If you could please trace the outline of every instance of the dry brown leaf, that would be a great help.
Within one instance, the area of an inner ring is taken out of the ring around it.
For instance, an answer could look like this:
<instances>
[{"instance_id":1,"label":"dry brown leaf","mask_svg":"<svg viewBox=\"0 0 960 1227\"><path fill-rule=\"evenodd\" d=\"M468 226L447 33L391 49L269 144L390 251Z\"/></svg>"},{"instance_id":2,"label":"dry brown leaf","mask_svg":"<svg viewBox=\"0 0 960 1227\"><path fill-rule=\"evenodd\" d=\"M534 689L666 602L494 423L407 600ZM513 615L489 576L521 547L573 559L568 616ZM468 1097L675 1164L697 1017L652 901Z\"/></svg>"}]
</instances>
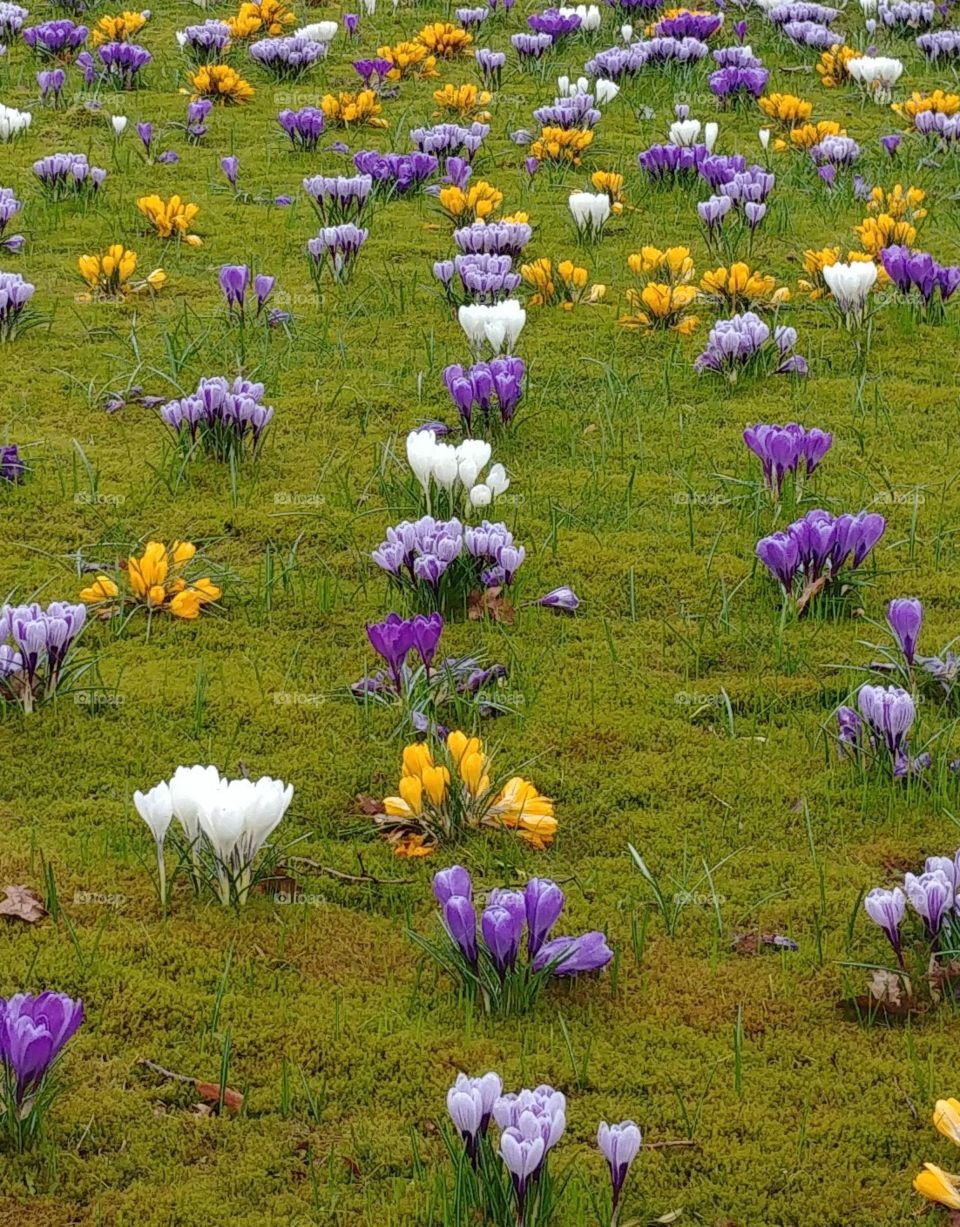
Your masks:
<instances>
[{"instance_id":1,"label":"dry brown leaf","mask_svg":"<svg viewBox=\"0 0 960 1227\"><path fill-rule=\"evenodd\" d=\"M826 583L826 576L821 576L816 580L806 585L803 591L797 601L797 608L798 614L802 614L810 601L821 592Z\"/></svg>"},{"instance_id":2,"label":"dry brown leaf","mask_svg":"<svg viewBox=\"0 0 960 1227\"><path fill-rule=\"evenodd\" d=\"M215 1108L220 1104L220 1085L196 1080L194 1086L203 1103ZM243 1105L243 1095L229 1087L224 1090L224 1106L228 1112L237 1113Z\"/></svg>"},{"instance_id":3,"label":"dry brown leaf","mask_svg":"<svg viewBox=\"0 0 960 1227\"><path fill-rule=\"evenodd\" d=\"M362 812L367 815L372 816L385 813L382 800L363 794L359 794L356 799L359 807Z\"/></svg>"},{"instance_id":4,"label":"dry brown leaf","mask_svg":"<svg viewBox=\"0 0 960 1227\"><path fill-rule=\"evenodd\" d=\"M507 625L513 624L515 617L515 610L510 600L502 595L502 586L493 586L480 591L471 592L468 599L468 616L470 620L481 620L486 616L497 622Z\"/></svg>"},{"instance_id":5,"label":"dry brown leaf","mask_svg":"<svg viewBox=\"0 0 960 1227\"><path fill-rule=\"evenodd\" d=\"M39 895L30 888L22 885L11 885L2 888L5 896L0 902L0 916L30 924L40 923L48 914Z\"/></svg>"}]
</instances>

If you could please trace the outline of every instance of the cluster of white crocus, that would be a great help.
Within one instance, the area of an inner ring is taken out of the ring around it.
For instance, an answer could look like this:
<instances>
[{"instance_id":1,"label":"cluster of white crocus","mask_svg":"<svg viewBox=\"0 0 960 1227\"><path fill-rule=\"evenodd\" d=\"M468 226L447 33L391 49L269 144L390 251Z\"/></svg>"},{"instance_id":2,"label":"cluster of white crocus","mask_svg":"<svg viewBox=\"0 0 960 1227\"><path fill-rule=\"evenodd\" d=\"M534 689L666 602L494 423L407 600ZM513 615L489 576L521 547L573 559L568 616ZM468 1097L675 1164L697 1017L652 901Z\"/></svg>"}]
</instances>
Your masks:
<instances>
[{"instance_id":1,"label":"cluster of white crocus","mask_svg":"<svg viewBox=\"0 0 960 1227\"><path fill-rule=\"evenodd\" d=\"M878 0L859 0L861 10L865 19L875 18L878 11Z\"/></svg>"},{"instance_id":2,"label":"cluster of white crocus","mask_svg":"<svg viewBox=\"0 0 960 1227\"><path fill-rule=\"evenodd\" d=\"M10 141L28 129L32 121L32 113L19 111L14 108L0 104L0 141L5 142Z\"/></svg>"},{"instance_id":3,"label":"cluster of white crocus","mask_svg":"<svg viewBox=\"0 0 960 1227\"><path fill-rule=\"evenodd\" d=\"M296 30L294 36L327 45L334 39L338 30L338 22L327 20L308 24Z\"/></svg>"},{"instance_id":4,"label":"cluster of white crocus","mask_svg":"<svg viewBox=\"0 0 960 1227\"><path fill-rule=\"evenodd\" d=\"M568 205L579 235L583 238L596 240L601 237L605 224L611 213L611 203L607 193L592 193L579 191L571 193L568 199Z\"/></svg>"},{"instance_id":5,"label":"cluster of white crocus","mask_svg":"<svg viewBox=\"0 0 960 1227\"><path fill-rule=\"evenodd\" d=\"M876 282L878 274L876 266L872 261L856 261L849 263L834 263L823 268L823 278L847 324L863 322L868 294Z\"/></svg>"},{"instance_id":6,"label":"cluster of white crocus","mask_svg":"<svg viewBox=\"0 0 960 1227\"><path fill-rule=\"evenodd\" d=\"M510 355L526 321L526 312L517 299L509 299L493 304L467 304L460 306L458 313L459 322L472 348L479 353L488 344L496 355L504 350Z\"/></svg>"},{"instance_id":7,"label":"cluster of white crocus","mask_svg":"<svg viewBox=\"0 0 960 1227\"><path fill-rule=\"evenodd\" d=\"M253 863L290 805L294 787L265 775L257 780L222 778L215 766L178 767L171 779L160 783L145 793L136 790L133 799L138 813L153 833L157 850L161 902L166 900L166 880L163 851L164 842L173 818L177 819L190 850L195 880L206 878L205 850L212 854L214 889L223 903L244 902L251 886Z\"/></svg>"},{"instance_id":8,"label":"cluster of white crocus","mask_svg":"<svg viewBox=\"0 0 960 1227\"><path fill-rule=\"evenodd\" d=\"M431 509L432 484L434 483L449 495L451 503L457 502L462 494L471 508L487 507L508 488L509 482L502 464L493 464L484 480L480 480L482 472L491 459L491 445L484 440L466 439L456 446L440 442L432 429L411 431L406 440L407 459L426 496L428 513Z\"/></svg>"},{"instance_id":9,"label":"cluster of white crocus","mask_svg":"<svg viewBox=\"0 0 960 1227\"><path fill-rule=\"evenodd\" d=\"M579 16L581 20L579 30L586 32L594 32L601 27L601 15L598 5L587 5L581 4L576 6L569 7L559 6L558 11L563 17Z\"/></svg>"},{"instance_id":10,"label":"cluster of white crocus","mask_svg":"<svg viewBox=\"0 0 960 1227\"><path fill-rule=\"evenodd\" d=\"M670 126L668 136L669 143L675 146L691 147L701 143L710 151L714 148L719 132L718 124L714 122L708 122L702 126L699 120L688 118L681 120L676 120ZM701 141L701 129L703 134Z\"/></svg>"},{"instance_id":11,"label":"cluster of white crocus","mask_svg":"<svg viewBox=\"0 0 960 1227\"><path fill-rule=\"evenodd\" d=\"M557 92L559 97L571 97L586 94L590 92L590 85L589 80L585 77L581 77L575 80L571 80L570 76L562 75L557 78Z\"/></svg>"},{"instance_id":12,"label":"cluster of white crocus","mask_svg":"<svg viewBox=\"0 0 960 1227\"><path fill-rule=\"evenodd\" d=\"M870 93L878 103L889 103L894 86L904 71L904 65L900 60L890 57L858 56L847 61L846 70L853 79Z\"/></svg>"}]
</instances>

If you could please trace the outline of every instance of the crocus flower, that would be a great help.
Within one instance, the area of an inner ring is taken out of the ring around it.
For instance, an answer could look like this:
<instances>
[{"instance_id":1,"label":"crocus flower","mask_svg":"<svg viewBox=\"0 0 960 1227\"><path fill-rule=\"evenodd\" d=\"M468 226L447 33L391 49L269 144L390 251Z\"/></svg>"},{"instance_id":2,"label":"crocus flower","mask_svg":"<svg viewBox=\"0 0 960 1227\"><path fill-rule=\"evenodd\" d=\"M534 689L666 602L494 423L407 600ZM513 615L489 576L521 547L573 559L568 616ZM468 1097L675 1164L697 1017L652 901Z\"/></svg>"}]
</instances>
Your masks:
<instances>
[{"instance_id":1,"label":"crocus flower","mask_svg":"<svg viewBox=\"0 0 960 1227\"><path fill-rule=\"evenodd\" d=\"M552 974L556 976L571 976L599 970L612 960L614 954L607 945L604 933L597 931L591 931L575 937L559 937L546 942L539 950L534 960L534 969L538 971L552 964Z\"/></svg>"},{"instance_id":2,"label":"crocus flower","mask_svg":"<svg viewBox=\"0 0 960 1227\"><path fill-rule=\"evenodd\" d=\"M479 1078L471 1078L461 1072L447 1094L447 1108L453 1122L464 1143L467 1154L472 1163L476 1159L479 1143L486 1134L495 1104L502 1094L502 1081L497 1073L491 1072Z\"/></svg>"},{"instance_id":3,"label":"crocus flower","mask_svg":"<svg viewBox=\"0 0 960 1227\"><path fill-rule=\"evenodd\" d=\"M463 866L455 865L450 868L438 871L433 877L433 891L438 902L442 907L451 897L460 896L469 900L472 898L472 881L469 873Z\"/></svg>"},{"instance_id":4,"label":"crocus flower","mask_svg":"<svg viewBox=\"0 0 960 1227\"><path fill-rule=\"evenodd\" d=\"M612 1212L611 1225L615 1227L617 1221L621 1192L631 1165L639 1153L642 1143L641 1131L633 1121L628 1120L611 1126L602 1120L598 1128L597 1143L609 1166L612 1186Z\"/></svg>"},{"instance_id":5,"label":"crocus flower","mask_svg":"<svg viewBox=\"0 0 960 1227\"><path fill-rule=\"evenodd\" d=\"M908 873L904 877L904 890L911 905L921 918L931 939L937 939L946 916L956 908L956 893L950 881L942 871L938 870L930 873L926 872L918 876Z\"/></svg>"},{"instance_id":6,"label":"crocus flower","mask_svg":"<svg viewBox=\"0 0 960 1227\"><path fill-rule=\"evenodd\" d=\"M476 922L476 913L472 901L466 897L454 895L447 899L442 908L444 920L449 935L471 966L475 966L477 961Z\"/></svg>"},{"instance_id":7,"label":"crocus flower","mask_svg":"<svg viewBox=\"0 0 960 1227\"><path fill-rule=\"evenodd\" d=\"M902 652L909 666L914 664L916 647L923 619L923 607L921 602L915 598L899 598L891 601L887 609L887 621Z\"/></svg>"},{"instance_id":8,"label":"crocus flower","mask_svg":"<svg viewBox=\"0 0 960 1227\"><path fill-rule=\"evenodd\" d=\"M220 166L231 187L236 188L237 184L237 180L239 160L236 156L221 157Z\"/></svg>"},{"instance_id":9,"label":"crocus flower","mask_svg":"<svg viewBox=\"0 0 960 1227\"><path fill-rule=\"evenodd\" d=\"M539 598L535 603L541 606L565 612L575 612L579 607L580 602L573 589L563 586L555 589Z\"/></svg>"},{"instance_id":10,"label":"crocus flower","mask_svg":"<svg viewBox=\"0 0 960 1227\"><path fill-rule=\"evenodd\" d=\"M23 1127L33 1107L41 1099L38 1095L64 1047L81 1025L84 1015L83 1004L64 994L48 991L35 996L28 994L17 994L5 999L0 997L0 1060L12 1101L5 1109L19 1120L17 1131L22 1142L25 1132Z\"/></svg>"},{"instance_id":11,"label":"crocus flower","mask_svg":"<svg viewBox=\"0 0 960 1227\"><path fill-rule=\"evenodd\" d=\"M169 785L164 781L145 793L138 790L133 793L133 801L139 815L150 829L155 841L158 867L158 877L161 905L166 903L166 881L164 857L164 841L173 816L173 806Z\"/></svg>"},{"instance_id":12,"label":"crocus flower","mask_svg":"<svg viewBox=\"0 0 960 1227\"><path fill-rule=\"evenodd\" d=\"M870 891L864 899L864 907L871 920L883 929L894 950L901 965L903 965L900 928L905 914L906 904L906 896L898 886L891 890L876 888Z\"/></svg>"},{"instance_id":13,"label":"crocus flower","mask_svg":"<svg viewBox=\"0 0 960 1227\"><path fill-rule=\"evenodd\" d=\"M481 918L481 926L484 942L493 960L495 967L501 978L514 967L520 947L524 920L522 912L495 904L486 906Z\"/></svg>"},{"instance_id":14,"label":"crocus flower","mask_svg":"<svg viewBox=\"0 0 960 1227\"><path fill-rule=\"evenodd\" d=\"M562 889L550 879L530 878L524 889L525 914L527 929L527 954L532 959L544 944L564 907L564 897Z\"/></svg>"},{"instance_id":15,"label":"crocus flower","mask_svg":"<svg viewBox=\"0 0 960 1227\"><path fill-rule=\"evenodd\" d=\"M909 692L893 685L888 687L865 685L859 689L857 700L860 713L872 731L886 747L895 764L905 757L907 738L915 718L915 705Z\"/></svg>"}]
</instances>

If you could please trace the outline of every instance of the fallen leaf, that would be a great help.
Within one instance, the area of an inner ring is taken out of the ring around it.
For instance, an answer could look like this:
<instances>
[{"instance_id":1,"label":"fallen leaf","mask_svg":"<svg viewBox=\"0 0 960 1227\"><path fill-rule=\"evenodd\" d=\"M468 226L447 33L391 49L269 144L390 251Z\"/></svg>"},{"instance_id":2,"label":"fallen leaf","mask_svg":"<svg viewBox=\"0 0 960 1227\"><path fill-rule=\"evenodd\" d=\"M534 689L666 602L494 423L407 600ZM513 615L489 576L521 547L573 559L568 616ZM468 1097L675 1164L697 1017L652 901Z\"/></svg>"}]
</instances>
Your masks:
<instances>
[{"instance_id":1,"label":"fallen leaf","mask_svg":"<svg viewBox=\"0 0 960 1227\"><path fill-rule=\"evenodd\" d=\"M515 618L515 610L508 598L502 596L502 586L493 586L480 591L471 592L468 599L468 616L470 620L481 620L488 615L492 620L507 625L512 625Z\"/></svg>"},{"instance_id":2,"label":"fallen leaf","mask_svg":"<svg viewBox=\"0 0 960 1227\"><path fill-rule=\"evenodd\" d=\"M754 955L762 948L777 951L795 952L799 950L799 946L792 938L776 933L767 933L761 934L749 931L735 933L733 941L733 945L736 952L742 955Z\"/></svg>"},{"instance_id":3,"label":"fallen leaf","mask_svg":"<svg viewBox=\"0 0 960 1227\"><path fill-rule=\"evenodd\" d=\"M382 800L367 795L359 794L356 799L360 810L365 814L372 816L385 813Z\"/></svg>"},{"instance_id":4,"label":"fallen leaf","mask_svg":"<svg viewBox=\"0 0 960 1227\"><path fill-rule=\"evenodd\" d=\"M212 1110L219 1106L220 1099L220 1085L197 1080L194 1085L197 1093L200 1097L203 1104L210 1105ZM235 1113L239 1111L243 1104L243 1095L229 1087L224 1090L224 1107L230 1112Z\"/></svg>"},{"instance_id":5,"label":"fallen leaf","mask_svg":"<svg viewBox=\"0 0 960 1227\"><path fill-rule=\"evenodd\" d=\"M30 888L22 885L13 885L2 888L6 898L0 901L0 916L33 924L42 921L48 914L39 895Z\"/></svg>"},{"instance_id":6,"label":"fallen leaf","mask_svg":"<svg viewBox=\"0 0 960 1227\"><path fill-rule=\"evenodd\" d=\"M821 575L818 579L806 585L803 591L797 601L797 610L798 614L802 614L810 601L821 592L826 583L826 577Z\"/></svg>"}]
</instances>

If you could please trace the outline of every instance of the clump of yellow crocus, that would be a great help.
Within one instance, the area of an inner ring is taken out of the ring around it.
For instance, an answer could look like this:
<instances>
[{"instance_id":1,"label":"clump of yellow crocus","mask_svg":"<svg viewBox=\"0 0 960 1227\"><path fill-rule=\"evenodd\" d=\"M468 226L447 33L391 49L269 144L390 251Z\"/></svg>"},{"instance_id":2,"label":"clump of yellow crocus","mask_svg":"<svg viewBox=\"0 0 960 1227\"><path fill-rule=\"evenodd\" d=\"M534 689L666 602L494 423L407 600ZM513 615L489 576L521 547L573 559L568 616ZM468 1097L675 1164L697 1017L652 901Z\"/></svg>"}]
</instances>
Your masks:
<instances>
[{"instance_id":1,"label":"clump of yellow crocus","mask_svg":"<svg viewBox=\"0 0 960 1227\"><path fill-rule=\"evenodd\" d=\"M813 104L793 94L776 92L769 95L760 96L757 103L767 117L784 127L790 128L809 121L813 112Z\"/></svg>"},{"instance_id":2,"label":"clump of yellow crocus","mask_svg":"<svg viewBox=\"0 0 960 1227\"><path fill-rule=\"evenodd\" d=\"M700 282L700 289L718 303L724 310L739 311L758 305L778 305L789 300L791 291L786 287L777 287L775 278L771 275L764 275L750 268L745 262L735 262L728 267L722 266L704 273Z\"/></svg>"},{"instance_id":3,"label":"clump of yellow crocus","mask_svg":"<svg viewBox=\"0 0 960 1227\"><path fill-rule=\"evenodd\" d=\"M540 162L567 163L573 165L580 165L580 156L592 143L594 134L592 130L575 128L570 129L548 126L542 129L540 135L530 146L530 155Z\"/></svg>"},{"instance_id":4,"label":"clump of yellow crocus","mask_svg":"<svg viewBox=\"0 0 960 1227\"><path fill-rule=\"evenodd\" d=\"M363 124L378 128L387 128L387 121L380 117L381 107L375 91L367 89L354 93L342 92L337 95L326 94L321 100L321 108L328 124L335 127L344 127Z\"/></svg>"},{"instance_id":5,"label":"clump of yellow crocus","mask_svg":"<svg viewBox=\"0 0 960 1227\"><path fill-rule=\"evenodd\" d=\"M242 40L258 36L276 37L284 33L286 29L295 24L296 18L294 13L283 0L252 0L241 3L237 14L227 20L233 38Z\"/></svg>"},{"instance_id":6,"label":"clump of yellow crocus","mask_svg":"<svg viewBox=\"0 0 960 1227\"><path fill-rule=\"evenodd\" d=\"M872 188L866 210L871 213L886 213L897 219L906 218L913 222L919 222L927 216L927 210L921 207L926 195L924 190L910 186L905 190L898 182L891 190L886 191L878 185Z\"/></svg>"},{"instance_id":7,"label":"clump of yellow crocus","mask_svg":"<svg viewBox=\"0 0 960 1227\"><path fill-rule=\"evenodd\" d=\"M479 89L476 85L469 83L458 86L448 83L441 88L435 91L433 97L439 108L437 114L451 114L478 122L482 122L490 118L489 112L482 109L492 100L492 94L488 91Z\"/></svg>"},{"instance_id":8,"label":"clump of yellow crocus","mask_svg":"<svg viewBox=\"0 0 960 1227\"><path fill-rule=\"evenodd\" d=\"M478 221L486 220L499 208L503 200L503 193L484 180L469 186L465 190L453 184L440 190L438 197L439 204L451 219L459 222L469 217Z\"/></svg>"},{"instance_id":9,"label":"clump of yellow crocus","mask_svg":"<svg viewBox=\"0 0 960 1227\"><path fill-rule=\"evenodd\" d=\"M424 44L414 41L402 41L393 46L386 45L378 48L378 56L389 61L393 66L387 75L389 80L396 81L413 76L420 78L435 76L436 56L431 55Z\"/></svg>"},{"instance_id":10,"label":"clump of yellow crocus","mask_svg":"<svg viewBox=\"0 0 960 1227\"><path fill-rule=\"evenodd\" d=\"M416 35L416 41L420 43L432 54L438 58L452 59L465 52L473 41L472 35L465 30L450 23L437 21L426 26Z\"/></svg>"},{"instance_id":11,"label":"clump of yellow crocus","mask_svg":"<svg viewBox=\"0 0 960 1227\"><path fill-rule=\"evenodd\" d=\"M522 279L534 288L535 292L528 302L532 306L545 306L560 305L567 311L578 305L594 305L602 299L607 289L603 284L595 284L588 287L588 274L587 269L576 265L570 260L559 261L555 269L550 258L542 258L521 266L520 271Z\"/></svg>"},{"instance_id":12,"label":"clump of yellow crocus","mask_svg":"<svg viewBox=\"0 0 960 1227\"><path fill-rule=\"evenodd\" d=\"M223 64L201 65L190 78L196 97L205 97L219 103L243 105L254 96L254 88L232 67Z\"/></svg>"},{"instance_id":13,"label":"clump of yellow crocus","mask_svg":"<svg viewBox=\"0 0 960 1227\"><path fill-rule=\"evenodd\" d=\"M190 232L190 228L199 211L199 206L184 201L176 194L167 201L156 195L139 198L136 206L147 219L159 237L164 239L179 238L189 245L196 247L202 245L202 238Z\"/></svg>"},{"instance_id":14,"label":"clump of yellow crocus","mask_svg":"<svg viewBox=\"0 0 960 1227\"><path fill-rule=\"evenodd\" d=\"M689 335L699 324L698 318L687 312L698 296L697 288L689 285L670 285L650 281L642 290L628 289L626 293L627 302L635 309L634 315L621 317L621 325L635 330L662 329L674 331L683 336Z\"/></svg>"},{"instance_id":15,"label":"clump of yellow crocus","mask_svg":"<svg viewBox=\"0 0 960 1227\"><path fill-rule=\"evenodd\" d=\"M639 252L629 255L627 261L628 268L634 275L643 280L655 279L675 284L687 283L694 275L694 262L687 247L683 246L675 246L662 250L652 245L648 245L641 248Z\"/></svg>"},{"instance_id":16,"label":"clump of yellow crocus","mask_svg":"<svg viewBox=\"0 0 960 1227\"><path fill-rule=\"evenodd\" d=\"M184 572L196 554L196 546L189 542L175 541L169 547L159 541L149 541L140 557L133 555L127 560L125 571L129 595L122 598L118 584L107 575L98 575L93 583L79 592L80 599L87 604L103 606L102 612L108 615L115 612L128 602L145 606L151 612L165 611L180 619L193 620L198 617L203 606L217 600L222 590L207 577L189 580ZM119 605L110 605L119 598Z\"/></svg>"},{"instance_id":17,"label":"clump of yellow crocus","mask_svg":"<svg viewBox=\"0 0 960 1227\"><path fill-rule=\"evenodd\" d=\"M803 123L791 128L788 134L788 140L777 140L773 146L778 152L788 148L806 151L818 144L825 136L836 135L846 135L845 129L836 121L823 120L816 123Z\"/></svg>"},{"instance_id":18,"label":"clump of yellow crocus","mask_svg":"<svg viewBox=\"0 0 960 1227\"><path fill-rule=\"evenodd\" d=\"M924 1170L914 1178L913 1186L916 1191L929 1200L955 1210L960 1210L960 1176L954 1175L931 1163L924 1163ZM951 1098L937 1101L933 1115L933 1122L936 1128L956 1145L960 1145L960 1101Z\"/></svg>"},{"instance_id":19,"label":"clump of yellow crocus","mask_svg":"<svg viewBox=\"0 0 960 1227\"><path fill-rule=\"evenodd\" d=\"M551 844L557 827L552 800L542 796L530 782L517 776L498 782L491 775L491 762L480 739L453 730L435 754L425 742L413 743L404 749L397 795L384 798L383 811L375 817L399 856L427 856L441 841L461 836L467 831L485 826L511 829L539 850Z\"/></svg>"},{"instance_id":20,"label":"clump of yellow crocus","mask_svg":"<svg viewBox=\"0 0 960 1227\"><path fill-rule=\"evenodd\" d=\"M91 41L94 47L109 42L126 42L131 40L146 24L150 16L149 12L125 11L116 16L104 16L98 19L92 31Z\"/></svg>"},{"instance_id":21,"label":"clump of yellow crocus","mask_svg":"<svg viewBox=\"0 0 960 1227\"><path fill-rule=\"evenodd\" d=\"M166 282L167 278L162 269L156 269L140 282L132 282L137 265L137 254L120 244L115 244L99 255L85 255L78 258L78 267L81 275L90 287L92 293L84 297L101 299L120 298L145 290L158 291Z\"/></svg>"},{"instance_id":22,"label":"clump of yellow crocus","mask_svg":"<svg viewBox=\"0 0 960 1227\"><path fill-rule=\"evenodd\" d=\"M886 212L865 218L855 229L862 246L870 258L878 258L882 248L895 244L912 247L916 239L917 233L916 227L905 219L899 219Z\"/></svg>"},{"instance_id":23,"label":"clump of yellow crocus","mask_svg":"<svg viewBox=\"0 0 960 1227\"><path fill-rule=\"evenodd\" d=\"M839 87L852 81L848 66L851 60L859 58L864 54L846 45L837 44L822 53L816 67L822 85L826 88Z\"/></svg>"},{"instance_id":24,"label":"clump of yellow crocus","mask_svg":"<svg viewBox=\"0 0 960 1227\"><path fill-rule=\"evenodd\" d=\"M960 95L946 93L940 89L936 89L927 95L914 90L910 98L903 103L893 104L892 109L897 113L912 119L921 112L930 111L948 115L952 115L960 111Z\"/></svg>"}]
</instances>

